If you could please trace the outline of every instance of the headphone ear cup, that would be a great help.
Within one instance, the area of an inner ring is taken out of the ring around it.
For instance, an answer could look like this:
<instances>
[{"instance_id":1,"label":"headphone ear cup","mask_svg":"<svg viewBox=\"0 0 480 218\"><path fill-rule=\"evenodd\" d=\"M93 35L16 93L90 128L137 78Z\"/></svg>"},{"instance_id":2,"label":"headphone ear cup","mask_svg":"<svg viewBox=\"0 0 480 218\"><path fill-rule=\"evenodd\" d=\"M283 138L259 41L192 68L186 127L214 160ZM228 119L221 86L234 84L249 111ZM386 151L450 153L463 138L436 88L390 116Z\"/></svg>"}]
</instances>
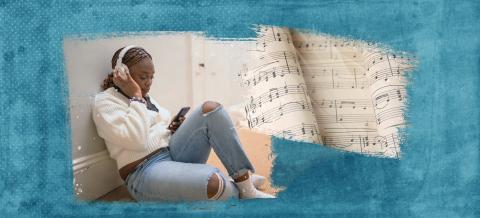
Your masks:
<instances>
[{"instance_id":1,"label":"headphone ear cup","mask_svg":"<svg viewBox=\"0 0 480 218\"><path fill-rule=\"evenodd\" d=\"M128 66L122 63L121 66L122 64L123 72L124 72L123 75L125 80L129 77L126 75L130 73L129 72Z\"/></svg>"},{"instance_id":2,"label":"headphone ear cup","mask_svg":"<svg viewBox=\"0 0 480 218\"><path fill-rule=\"evenodd\" d=\"M122 71L126 74L128 70L128 66L122 63L121 62Z\"/></svg>"},{"instance_id":3,"label":"headphone ear cup","mask_svg":"<svg viewBox=\"0 0 480 218\"><path fill-rule=\"evenodd\" d=\"M123 70L123 68L121 66L115 66L114 70L119 72L120 74Z\"/></svg>"},{"instance_id":4,"label":"headphone ear cup","mask_svg":"<svg viewBox=\"0 0 480 218\"><path fill-rule=\"evenodd\" d=\"M119 72L119 76L124 79L127 79L127 75L126 75L128 68L125 64L121 63L120 65L115 67L115 69Z\"/></svg>"}]
</instances>

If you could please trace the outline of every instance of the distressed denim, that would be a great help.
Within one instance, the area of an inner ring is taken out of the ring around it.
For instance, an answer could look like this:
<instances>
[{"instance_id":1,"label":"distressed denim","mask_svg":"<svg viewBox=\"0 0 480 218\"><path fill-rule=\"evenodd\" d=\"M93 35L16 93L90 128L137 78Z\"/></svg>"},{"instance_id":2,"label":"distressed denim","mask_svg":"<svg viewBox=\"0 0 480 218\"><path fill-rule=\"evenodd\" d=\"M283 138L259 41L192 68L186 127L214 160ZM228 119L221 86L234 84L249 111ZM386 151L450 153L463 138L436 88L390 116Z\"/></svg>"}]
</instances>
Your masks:
<instances>
[{"instance_id":1,"label":"distressed denim","mask_svg":"<svg viewBox=\"0 0 480 218\"><path fill-rule=\"evenodd\" d=\"M202 113L202 107L197 107L187 118L172 136L170 140L168 149L154 155L140 164L126 179L127 188L133 198L139 201L164 201L207 200L207 187L210 176L215 172L219 174L225 185L218 200L222 200L230 198L238 198L238 190L233 182L217 168L206 163L212 148L228 171L229 176L235 177L248 171L255 172L254 168L245 154L231 119L225 109L221 105L207 113Z\"/></svg>"}]
</instances>

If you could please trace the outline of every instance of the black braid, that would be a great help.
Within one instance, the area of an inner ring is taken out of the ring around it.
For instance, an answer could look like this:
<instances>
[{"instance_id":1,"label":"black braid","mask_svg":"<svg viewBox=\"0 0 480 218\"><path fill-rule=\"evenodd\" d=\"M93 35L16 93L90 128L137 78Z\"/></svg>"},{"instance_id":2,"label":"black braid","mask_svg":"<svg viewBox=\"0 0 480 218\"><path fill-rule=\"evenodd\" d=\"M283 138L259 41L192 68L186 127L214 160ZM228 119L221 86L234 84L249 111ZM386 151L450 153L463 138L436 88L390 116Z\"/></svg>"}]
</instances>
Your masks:
<instances>
[{"instance_id":1,"label":"black braid","mask_svg":"<svg viewBox=\"0 0 480 218\"><path fill-rule=\"evenodd\" d=\"M137 47L133 47L135 48L132 48L127 51L122 59L122 62L130 68L145 58L149 58L152 59L151 55L145 50L145 49ZM109 88L114 86L113 79L113 73L109 73L107 77L104 80L101 86L103 90L105 90ZM118 58L120 52L123 48L123 47L119 49L114 53L114 54L111 61L111 65L112 69L116 66L116 62Z\"/></svg>"}]
</instances>

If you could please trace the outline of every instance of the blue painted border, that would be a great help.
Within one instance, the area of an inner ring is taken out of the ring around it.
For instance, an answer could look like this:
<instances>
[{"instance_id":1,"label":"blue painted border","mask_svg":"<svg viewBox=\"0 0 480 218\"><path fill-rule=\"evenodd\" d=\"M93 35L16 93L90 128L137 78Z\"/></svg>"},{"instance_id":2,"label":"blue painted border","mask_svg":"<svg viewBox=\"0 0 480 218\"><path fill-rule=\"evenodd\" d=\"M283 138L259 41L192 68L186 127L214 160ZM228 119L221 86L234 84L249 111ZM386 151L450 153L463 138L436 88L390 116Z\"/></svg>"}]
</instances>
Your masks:
<instances>
[{"instance_id":1,"label":"blue painted border","mask_svg":"<svg viewBox=\"0 0 480 218\"><path fill-rule=\"evenodd\" d=\"M478 1L425 1L421 0L393 1L271 1L154 1L14 1L0 0L2 68L0 83L1 96L0 161L0 214L37 217L54 216L124 216L141 215L170 216L193 215L209 217L244 215L267 216L381 216L406 217L417 216L480 217L479 145L480 119L479 94L480 74L479 65L480 5ZM395 49L415 54L420 63L410 78L407 140L403 147L403 158L399 160L366 157L309 144L288 142L273 138L273 147L277 154L273 175L274 183L288 187L275 201L245 201L180 203L176 204L92 203L76 202L73 195L68 107L68 86L65 76L62 42L65 37L87 34L100 36L142 31L205 31L211 37L251 37L255 34L250 30L251 24L268 24L301 28L364 40L383 43Z\"/></svg>"}]
</instances>

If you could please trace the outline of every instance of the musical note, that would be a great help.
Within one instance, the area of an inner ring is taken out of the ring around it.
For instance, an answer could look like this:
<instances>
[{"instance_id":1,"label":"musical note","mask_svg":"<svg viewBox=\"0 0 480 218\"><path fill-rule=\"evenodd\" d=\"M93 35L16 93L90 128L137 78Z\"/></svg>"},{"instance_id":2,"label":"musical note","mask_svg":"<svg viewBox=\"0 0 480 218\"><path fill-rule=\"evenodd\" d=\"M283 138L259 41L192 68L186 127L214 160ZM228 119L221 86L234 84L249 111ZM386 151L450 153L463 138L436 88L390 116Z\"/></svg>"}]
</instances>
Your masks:
<instances>
[{"instance_id":1,"label":"musical note","mask_svg":"<svg viewBox=\"0 0 480 218\"><path fill-rule=\"evenodd\" d=\"M320 114L315 116L319 124L341 123L362 123L375 122L375 116L372 114L342 114L334 115L336 114L330 115L320 115Z\"/></svg>"},{"instance_id":2,"label":"musical note","mask_svg":"<svg viewBox=\"0 0 480 218\"><path fill-rule=\"evenodd\" d=\"M250 98L249 104L245 105L253 112L257 111L255 109L267 103L271 102L284 96L290 95L304 95L306 94L305 89L305 85L303 84L293 85L289 85L285 84L284 86L274 87L270 88L269 91L262 93L255 97L255 99L252 95Z\"/></svg>"},{"instance_id":3,"label":"musical note","mask_svg":"<svg viewBox=\"0 0 480 218\"><path fill-rule=\"evenodd\" d=\"M390 119L398 118L402 118L404 117L404 113L403 112L404 108L402 107L395 107L385 110L383 110L376 114L377 125L378 124L382 124L382 122L385 122Z\"/></svg>"},{"instance_id":4,"label":"musical note","mask_svg":"<svg viewBox=\"0 0 480 218\"><path fill-rule=\"evenodd\" d=\"M273 132L272 135L283 138L288 139L303 139L307 138L308 139L312 137L318 137L319 133L318 128L315 124L308 124L303 123L291 126L290 126L280 131Z\"/></svg>"},{"instance_id":5,"label":"musical note","mask_svg":"<svg viewBox=\"0 0 480 218\"><path fill-rule=\"evenodd\" d=\"M289 102L284 104L280 104L278 107L270 109L261 113L261 115L256 116L252 118L246 118L251 121L250 122L252 128L258 126L260 126L267 123L271 123L279 119L284 115L294 112L301 111L311 111L310 107L306 102L302 101L298 101L296 102Z\"/></svg>"},{"instance_id":6,"label":"musical note","mask_svg":"<svg viewBox=\"0 0 480 218\"><path fill-rule=\"evenodd\" d=\"M373 96L373 100L374 104L377 109L382 109L386 107L391 100L395 100L401 103L405 100L405 97L406 93L404 85L396 85L392 86L388 85L389 86L384 86L375 91Z\"/></svg>"},{"instance_id":7,"label":"musical note","mask_svg":"<svg viewBox=\"0 0 480 218\"><path fill-rule=\"evenodd\" d=\"M312 105L316 108L333 108L334 104L334 100L335 101L339 102L337 109L344 109L361 110L365 110L368 108L372 108L372 104L370 100L368 99L322 99L320 100L316 100L312 101Z\"/></svg>"},{"instance_id":8,"label":"musical note","mask_svg":"<svg viewBox=\"0 0 480 218\"><path fill-rule=\"evenodd\" d=\"M250 74L252 74L251 78L243 78L243 84L248 86L252 85L255 86L259 85L263 82L268 82L269 77L273 78L277 78L277 75L281 76L279 77L283 77L286 75L297 75L297 77L300 73L300 69L296 66L289 66L283 65L285 66L279 66L271 68L268 68L264 70L258 70L258 72L252 73Z\"/></svg>"}]
</instances>

